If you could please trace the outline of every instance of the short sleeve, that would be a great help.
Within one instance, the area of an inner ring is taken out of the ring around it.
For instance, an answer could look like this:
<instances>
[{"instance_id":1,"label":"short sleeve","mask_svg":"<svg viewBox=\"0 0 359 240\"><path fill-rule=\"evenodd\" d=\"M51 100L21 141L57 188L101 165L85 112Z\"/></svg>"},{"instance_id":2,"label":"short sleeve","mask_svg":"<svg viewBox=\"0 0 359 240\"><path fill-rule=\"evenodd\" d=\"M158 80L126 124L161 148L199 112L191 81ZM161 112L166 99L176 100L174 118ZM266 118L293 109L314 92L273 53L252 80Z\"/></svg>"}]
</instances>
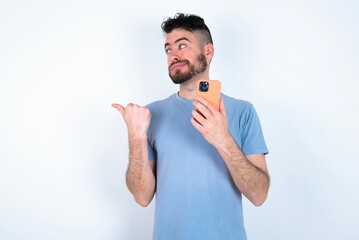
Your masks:
<instances>
[{"instance_id":1,"label":"short sleeve","mask_svg":"<svg viewBox=\"0 0 359 240\"><path fill-rule=\"evenodd\" d=\"M157 154L154 144L155 146L154 139L154 130L156 123L155 123L157 120L157 112L154 104L150 104L146 106L150 111L151 113L151 121L148 130L147 134L148 142L148 154L149 160L156 160L157 158Z\"/></svg>"},{"instance_id":2,"label":"short sleeve","mask_svg":"<svg viewBox=\"0 0 359 240\"><path fill-rule=\"evenodd\" d=\"M242 151L245 155L256 154L268 154L268 150L265 142L260 123L258 116L255 109L251 103L246 109L243 119L242 117L239 122L241 131L240 130L241 138Z\"/></svg>"},{"instance_id":3,"label":"short sleeve","mask_svg":"<svg viewBox=\"0 0 359 240\"><path fill-rule=\"evenodd\" d=\"M149 160L156 160L157 156L157 152L156 151L152 146L148 140L148 150Z\"/></svg>"}]
</instances>

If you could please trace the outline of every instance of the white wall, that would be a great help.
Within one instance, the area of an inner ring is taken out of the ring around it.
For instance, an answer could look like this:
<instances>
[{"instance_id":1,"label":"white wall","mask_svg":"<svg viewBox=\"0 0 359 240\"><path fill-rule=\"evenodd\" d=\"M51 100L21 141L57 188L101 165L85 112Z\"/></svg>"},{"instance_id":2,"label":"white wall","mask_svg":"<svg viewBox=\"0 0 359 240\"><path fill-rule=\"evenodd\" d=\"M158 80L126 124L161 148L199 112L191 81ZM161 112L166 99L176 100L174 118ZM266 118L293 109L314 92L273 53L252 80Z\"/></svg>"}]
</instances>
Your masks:
<instances>
[{"instance_id":1,"label":"white wall","mask_svg":"<svg viewBox=\"0 0 359 240\"><path fill-rule=\"evenodd\" d=\"M269 199L260 209L245 202L245 217L249 239L299 240L304 239L359 239L359 234L355 227L359 221L357 159L359 108L358 94L359 40L359 2L355 0L249 1L188 1L172 2L159 0L138 2L100 0L82 1L32 1L0 0L0 239L54 239L82 240L151 239L154 203L147 208L142 208L135 204L125 185L124 178L127 162L127 132L119 113L110 107L112 102L145 104L166 97L178 89L168 79L160 25L164 17L171 16L180 11L202 15L212 31L216 50L211 76L222 80L224 93L251 101L258 111L270 151L268 161L272 182Z\"/></svg>"}]
</instances>

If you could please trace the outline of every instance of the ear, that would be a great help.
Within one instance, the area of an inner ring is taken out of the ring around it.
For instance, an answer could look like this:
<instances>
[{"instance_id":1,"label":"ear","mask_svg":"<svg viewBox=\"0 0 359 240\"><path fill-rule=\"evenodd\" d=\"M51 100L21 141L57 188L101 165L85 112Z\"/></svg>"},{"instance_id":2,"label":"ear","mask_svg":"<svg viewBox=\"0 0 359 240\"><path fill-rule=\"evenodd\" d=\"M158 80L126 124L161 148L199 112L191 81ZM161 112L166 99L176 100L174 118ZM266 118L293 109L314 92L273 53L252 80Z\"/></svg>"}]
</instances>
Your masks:
<instances>
[{"instance_id":1,"label":"ear","mask_svg":"<svg viewBox=\"0 0 359 240\"><path fill-rule=\"evenodd\" d=\"M209 61L213 58L214 54L214 48L213 44L209 43L205 45L204 49L205 55L208 61Z\"/></svg>"}]
</instances>

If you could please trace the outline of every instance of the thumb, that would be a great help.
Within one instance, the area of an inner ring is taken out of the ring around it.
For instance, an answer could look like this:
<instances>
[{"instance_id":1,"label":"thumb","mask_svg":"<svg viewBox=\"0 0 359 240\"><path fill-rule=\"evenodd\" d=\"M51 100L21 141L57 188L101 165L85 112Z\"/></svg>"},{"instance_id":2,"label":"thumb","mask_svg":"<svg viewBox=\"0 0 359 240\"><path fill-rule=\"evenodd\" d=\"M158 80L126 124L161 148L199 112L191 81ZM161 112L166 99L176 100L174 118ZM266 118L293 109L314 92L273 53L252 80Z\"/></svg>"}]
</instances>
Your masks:
<instances>
[{"instance_id":1,"label":"thumb","mask_svg":"<svg viewBox=\"0 0 359 240\"><path fill-rule=\"evenodd\" d=\"M115 103L114 102L111 106L115 108L123 115L124 115L125 111L125 109L122 105Z\"/></svg>"},{"instance_id":2,"label":"thumb","mask_svg":"<svg viewBox=\"0 0 359 240\"><path fill-rule=\"evenodd\" d=\"M219 109L220 113L222 113L226 118L226 114L224 102L223 98L221 98L220 101Z\"/></svg>"}]
</instances>

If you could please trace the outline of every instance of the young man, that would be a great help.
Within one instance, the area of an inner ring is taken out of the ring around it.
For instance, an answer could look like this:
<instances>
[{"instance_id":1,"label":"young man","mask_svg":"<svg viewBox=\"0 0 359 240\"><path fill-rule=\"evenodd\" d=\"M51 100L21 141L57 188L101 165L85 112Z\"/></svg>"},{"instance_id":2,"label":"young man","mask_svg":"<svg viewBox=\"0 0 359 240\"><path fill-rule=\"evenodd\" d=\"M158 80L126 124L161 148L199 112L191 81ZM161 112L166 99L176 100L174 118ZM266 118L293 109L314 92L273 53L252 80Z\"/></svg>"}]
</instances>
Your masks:
<instances>
[{"instance_id":1,"label":"young man","mask_svg":"<svg viewBox=\"0 0 359 240\"><path fill-rule=\"evenodd\" d=\"M232 240L247 239L243 223L242 202L242 194L248 198L254 205L259 206L264 202L268 194L269 178L265 157L268 152L257 115L252 105L248 102L231 98L221 93L220 107L218 111L202 98L196 97L196 81L209 79L209 67L214 54L214 47L210 32L203 19L195 15L176 14L174 18L169 18L162 23L162 29L166 34L164 47L167 57L169 76L175 84L179 84L179 92L163 100L152 103L145 108L131 103L125 108L118 104L111 105L120 111L128 128L129 148L129 164L126 176L127 185L137 202L143 206L148 206L156 191L156 203L153 239L175 240L198 239L219 239Z\"/></svg>"}]
</instances>

